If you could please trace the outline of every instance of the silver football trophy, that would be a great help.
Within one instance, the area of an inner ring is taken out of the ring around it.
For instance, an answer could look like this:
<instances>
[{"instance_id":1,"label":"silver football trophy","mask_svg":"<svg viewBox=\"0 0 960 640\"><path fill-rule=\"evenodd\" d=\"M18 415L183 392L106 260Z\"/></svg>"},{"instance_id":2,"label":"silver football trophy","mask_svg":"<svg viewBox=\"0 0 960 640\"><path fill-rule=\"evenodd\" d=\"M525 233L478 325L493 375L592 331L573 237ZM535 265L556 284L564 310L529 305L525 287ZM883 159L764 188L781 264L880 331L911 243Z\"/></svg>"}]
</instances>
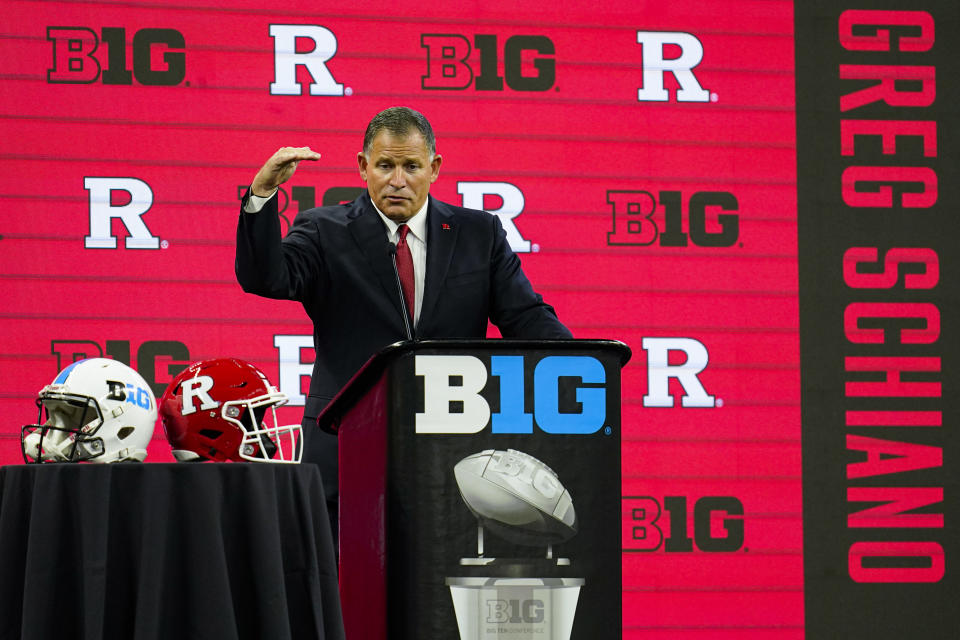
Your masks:
<instances>
[{"instance_id":1,"label":"silver football trophy","mask_svg":"<svg viewBox=\"0 0 960 640\"><path fill-rule=\"evenodd\" d=\"M520 451L490 449L466 457L455 465L454 473L463 501L477 519L477 556L460 558L460 566L483 575L448 577L446 583L450 589L461 640L476 640L493 637L534 638L545 640L569 640L583 578L566 576L572 567L569 558L554 557L553 545L569 540L577 533L577 521L571 496L561 483L556 473L540 460ZM517 545L546 548L542 557L498 558L484 555L484 530Z\"/></svg>"}]
</instances>

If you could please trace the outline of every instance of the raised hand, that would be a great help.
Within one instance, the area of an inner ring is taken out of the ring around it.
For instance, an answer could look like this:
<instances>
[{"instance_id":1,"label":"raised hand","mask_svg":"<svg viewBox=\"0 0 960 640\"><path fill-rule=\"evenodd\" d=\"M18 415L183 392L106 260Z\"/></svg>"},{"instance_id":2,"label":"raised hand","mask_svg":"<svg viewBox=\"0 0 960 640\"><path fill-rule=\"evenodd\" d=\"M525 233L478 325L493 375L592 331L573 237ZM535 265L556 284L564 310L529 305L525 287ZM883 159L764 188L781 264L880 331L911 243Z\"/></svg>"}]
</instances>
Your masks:
<instances>
[{"instance_id":1,"label":"raised hand","mask_svg":"<svg viewBox=\"0 0 960 640\"><path fill-rule=\"evenodd\" d=\"M282 147L275 152L260 169L251 184L251 194L263 197L269 197L282 184L292 176L300 162L304 160L317 161L322 156L308 147Z\"/></svg>"}]
</instances>

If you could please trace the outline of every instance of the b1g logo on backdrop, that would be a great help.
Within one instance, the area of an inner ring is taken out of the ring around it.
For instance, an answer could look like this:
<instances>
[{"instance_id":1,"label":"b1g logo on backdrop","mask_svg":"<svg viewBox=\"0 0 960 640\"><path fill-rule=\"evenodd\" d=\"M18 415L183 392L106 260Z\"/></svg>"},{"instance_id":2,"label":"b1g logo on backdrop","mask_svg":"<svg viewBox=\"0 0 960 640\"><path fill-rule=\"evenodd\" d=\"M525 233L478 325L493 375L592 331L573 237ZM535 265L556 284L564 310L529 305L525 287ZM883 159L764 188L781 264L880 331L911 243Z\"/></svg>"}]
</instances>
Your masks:
<instances>
[{"instance_id":1,"label":"b1g logo on backdrop","mask_svg":"<svg viewBox=\"0 0 960 640\"><path fill-rule=\"evenodd\" d=\"M180 84L184 79L186 71L185 38L178 30L167 28L142 28L133 33L129 62L125 27L102 27L99 35L92 29L84 27L47 27L47 39L52 45L52 64L47 73L47 82L51 84L91 84L99 81L108 85L131 85L135 79L139 84L155 86L172 86ZM154 59L161 59L163 63L154 68ZM155 50L162 51L162 56L153 55Z\"/></svg>"},{"instance_id":2,"label":"b1g logo on backdrop","mask_svg":"<svg viewBox=\"0 0 960 640\"><path fill-rule=\"evenodd\" d=\"M712 100L711 92L703 88L693 71L703 59L704 49L699 39L692 34L681 32L637 31L637 41L642 48L643 87L638 90L638 101L670 102L670 93L665 86L664 78L666 74L670 73L679 85L675 92L676 102L708 102Z\"/></svg>"},{"instance_id":3,"label":"b1g logo on backdrop","mask_svg":"<svg viewBox=\"0 0 960 640\"><path fill-rule=\"evenodd\" d=\"M421 88L425 90L465 90L472 87L478 91L504 91L504 84L513 91L534 92L546 91L553 87L556 79L555 45L548 37L541 35L515 35L506 39L501 50L497 36L490 34L476 34L471 41L467 36L459 34L421 34L421 47L426 50L426 74L421 77ZM532 52L531 69L524 70L524 52ZM473 67L468 61L474 48L479 52L479 62ZM502 61L503 75L498 72Z\"/></svg>"},{"instance_id":4,"label":"b1g logo on backdrop","mask_svg":"<svg viewBox=\"0 0 960 640\"><path fill-rule=\"evenodd\" d=\"M327 28L319 25L289 24L272 24L268 30L274 42L274 80L270 85L270 95L302 95L303 91L301 84L297 80L297 67L303 67L310 76L309 96L343 96L352 93L349 89L345 91L343 84L337 82L328 67L328 63L336 54L338 46L335 34Z\"/></svg>"},{"instance_id":5,"label":"b1g logo on backdrop","mask_svg":"<svg viewBox=\"0 0 960 640\"><path fill-rule=\"evenodd\" d=\"M690 244L700 247L730 247L738 243L740 231L737 199L732 193L719 191L697 191L690 196L685 211L683 194L679 191L659 191L656 197L650 191L607 191L607 203L611 206L613 227L607 235L607 245L651 246L655 244L664 247L685 247Z\"/></svg>"},{"instance_id":6,"label":"b1g logo on backdrop","mask_svg":"<svg viewBox=\"0 0 960 640\"><path fill-rule=\"evenodd\" d=\"M498 217L505 232L507 240L512 250L517 253L531 252L533 246L530 240L523 236L514 221L523 212L525 205L525 196L520 188L510 182L485 182L457 181L457 192L462 196L461 207L484 210ZM299 212L307 210L316 206L316 188L311 186L293 186L288 193L283 186L279 188L278 213L285 226L284 233L290 226L293 219ZM322 192L321 206L328 206L352 202L366 190L362 187L332 186ZM240 201L248 189L248 185L237 185L237 197ZM288 212L291 202L297 202L297 211Z\"/></svg>"},{"instance_id":7,"label":"b1g logo on backdrop","mask_svg":"<svg viewBox=\"0 0 960 640\"><path fill-rule=\"evenodd\" d=\"M157 397L162 395L170 381L190 364L189 348L183 343L178 341L162 340L149 340L141 343L136 352L136 370L149 385ZM75 339L51 339L51 354L55 356L57 371L61 371L70 364L79 360L98 357L109 357L131 367L131 342L127 340L107 340L102 344L95 340Z\"/></svg>"},{"instance_id":8,"label":"b1g logo on backdrop","mask_svg":"<svg viewBox=\"0 0 960 640\"><path fill-rule=\"evenodd\" d=\"M604 428L606 419L606 372L602 363L592 356L545 356L534 364L532 355L493 355L488 364L473 355L414 355L414 375L423 379L422 410L415 413L415 431L419 434L471 434L480 432L489 425L493 434L532 434L536 425L543 432L554 434L593 434ZM526 412L526 377L532 377L533 412ZM489 398L496 392L488 383L491 377L499 378L499 399ZM499 412L491 413L491 400L499 402Z\"/></svg>"},{"instance_id":9,"label":"b1g logo on backdrop","mask_svg":"<svg viewBox=\"0 0 960 640\"><path fill-rule=\"evenodd\" d=\"M153 192L149 185L141 179L129 177L84 177L84 187L89 193L89 233L84 239L84 247L88 249L115 249L118 245L117 238L112 229L112 220L118 219L129 233L124 242L126 249L159 249L162 245L161 240L153 234L142 218L152 207L154 200Z\"/></svg>"},{"instance_id":10,"label":"b1g logo on backdrop","mask_svg":"<svg viewBox=\"0 0 960 640\"><path fill-rule=\"evenodd\" d=\"M314 186L291 186L288 192L284 186L279 186L278 191L278 214L282 222L282 232L285 236L296 215L317 206L316 201L317 192ZM353 201L365 191L364 187L342 186L332 186L327 188L322 192L320 206L329 206L348 203ZM237 200L241 202L248 189L249 185L237 185ZM289 210L292 203L296 203L295 210Z\"/></svg>"},{"instance_id":11,"label":"b1g logo on backdrop","mask_svg":"<svg viewBox=\"0 0 960 640\"><path fill-rule=\"evenodd\" d=\"M742 549L745 540L744 505L738 498L731 496L703 496L693 501L692 510L687 496L666 496L662 500L649 496L625 496L622 500L622 540L624 552L692 552L696 550L704 552L733 552Z\"/></svg>"}]
</instances>

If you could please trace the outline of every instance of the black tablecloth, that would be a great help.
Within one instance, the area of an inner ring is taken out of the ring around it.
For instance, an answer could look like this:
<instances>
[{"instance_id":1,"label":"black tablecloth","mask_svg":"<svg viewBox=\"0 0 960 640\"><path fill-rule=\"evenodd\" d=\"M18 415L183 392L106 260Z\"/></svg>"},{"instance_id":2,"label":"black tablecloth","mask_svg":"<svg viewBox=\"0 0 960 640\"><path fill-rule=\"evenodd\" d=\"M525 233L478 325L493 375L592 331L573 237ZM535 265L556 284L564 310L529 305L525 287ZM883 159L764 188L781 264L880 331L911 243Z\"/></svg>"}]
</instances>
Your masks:
<instances>
[{"instance_id":1,"label":"black tablecloth","mask_svg":"<svg viewBox=\"0 0 960 640\"><path fill-rule=\"evenodd\" d=\"M111 465L57 464L0 467L0 640L16 639L233 639L298 640L343 638L343 629L332 540L319 473L316 466L224 463L161 464L120 463Z\"/></svg>"}]
</instances>

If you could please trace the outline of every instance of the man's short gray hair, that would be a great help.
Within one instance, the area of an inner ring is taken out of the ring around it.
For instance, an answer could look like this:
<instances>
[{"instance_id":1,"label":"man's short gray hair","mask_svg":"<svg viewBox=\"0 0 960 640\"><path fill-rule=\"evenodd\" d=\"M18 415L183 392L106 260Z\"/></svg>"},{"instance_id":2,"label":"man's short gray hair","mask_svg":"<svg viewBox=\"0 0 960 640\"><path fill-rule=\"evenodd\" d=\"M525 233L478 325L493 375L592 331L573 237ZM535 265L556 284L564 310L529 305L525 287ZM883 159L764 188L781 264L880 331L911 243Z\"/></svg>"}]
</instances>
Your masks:
<instances>
[{"instance_id":1,"label":"man's short gray hair","mask_svg":"<svg viewBox=\"0 0 960 640\"><path fill-rule=\"evenodd\" d=\"M366 128L363 143L363 151L365 155L369 155L373 140L383 129L397 136L406 136L415 130L421 134L432 158L436 152L436 143L434 133L429 121L419 112L409 108L402 107L391 107L382 111L373 117Z\"/></svg>"}]
</instances>

